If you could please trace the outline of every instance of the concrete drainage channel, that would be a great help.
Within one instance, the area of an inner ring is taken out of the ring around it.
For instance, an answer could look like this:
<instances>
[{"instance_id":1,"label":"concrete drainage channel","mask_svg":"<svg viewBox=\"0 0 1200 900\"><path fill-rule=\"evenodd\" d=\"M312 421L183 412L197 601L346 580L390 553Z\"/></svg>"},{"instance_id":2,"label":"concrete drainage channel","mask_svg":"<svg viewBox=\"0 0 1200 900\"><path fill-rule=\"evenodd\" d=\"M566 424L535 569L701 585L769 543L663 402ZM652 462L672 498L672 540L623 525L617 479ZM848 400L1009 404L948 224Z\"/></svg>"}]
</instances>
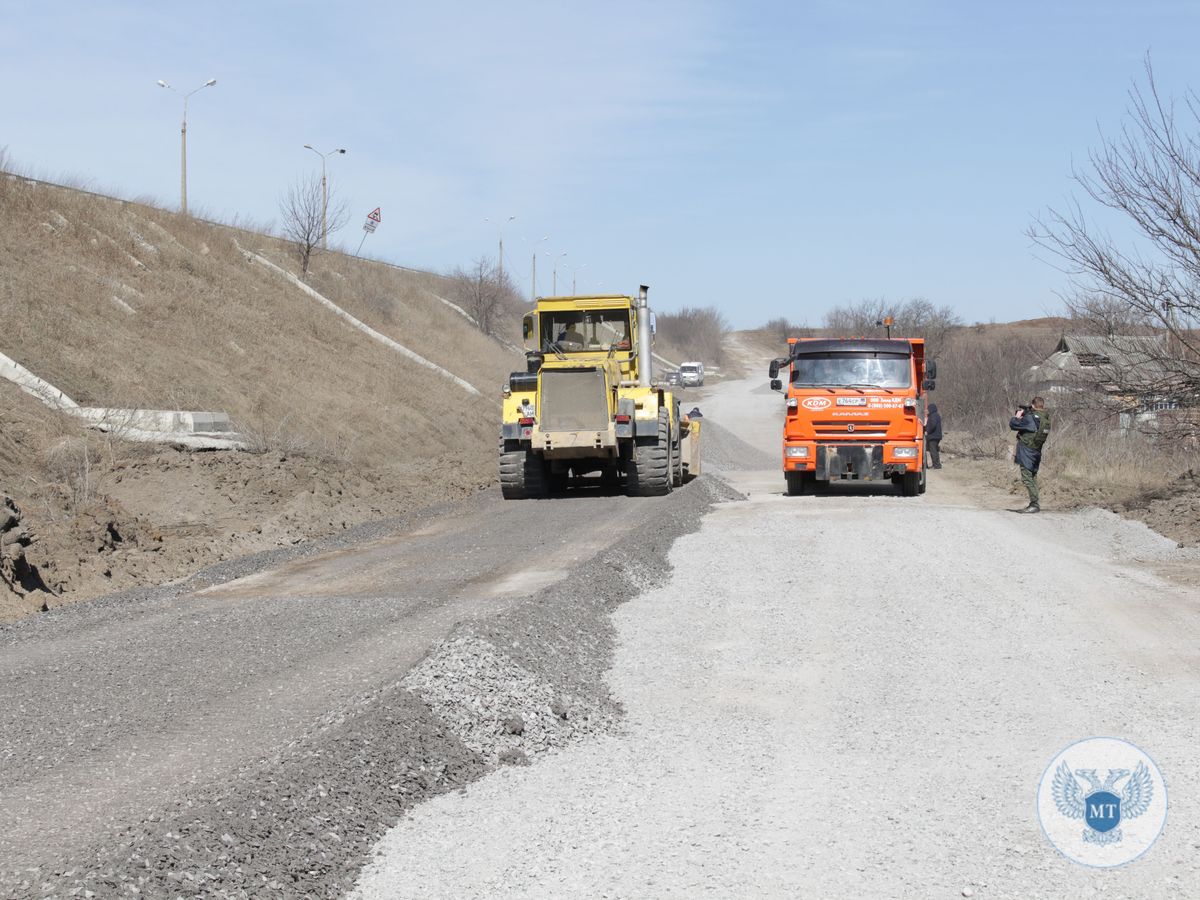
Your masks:
<instances>
[{"instance_id":1,"label":"concrete drainage channel","mask_svg":"<svg viewBox=\"0 0 1200 900\"><path fill-rule=\"evenodd\" d=\"M456 789L501 765L526 763L537 754L615 727L621 715L603 680L612 656L614 632L608 615L617 605L668 576L667 551L677 537L696 529L712 503L739 498L723 481L709 476L676 493L654 522L643 525L557 582L492 618L461 625L413 669L322 722L302 739L218 784L205 785L141 823L48 871L5 872L0 877L1 892L13 896L204 896L208 897L339 896L351 889L375 842L412 806L436 794Z\"/></svg>"}]
</instances>

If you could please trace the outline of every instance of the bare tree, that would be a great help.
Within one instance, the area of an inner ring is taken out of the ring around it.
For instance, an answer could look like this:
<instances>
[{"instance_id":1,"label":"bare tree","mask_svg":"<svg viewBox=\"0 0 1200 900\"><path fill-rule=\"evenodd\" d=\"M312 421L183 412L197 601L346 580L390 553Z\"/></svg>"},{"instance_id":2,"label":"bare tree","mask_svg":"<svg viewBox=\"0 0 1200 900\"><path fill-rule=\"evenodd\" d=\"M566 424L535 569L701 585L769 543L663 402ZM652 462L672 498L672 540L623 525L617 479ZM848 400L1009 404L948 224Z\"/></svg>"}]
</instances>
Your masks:
<instances>
[{"instance_id":1,"label":"bare tree","mask_svg":"<svg viewBox=\"0 0 1200 900\"><path fill-rule=\"evenodd\" d=\"M339 199L330 187L327 197L323 193L321 178L314 173L297 179L280 198L283 237L295 244L302 268L302 273L307 277L313 252L321 245L323 240L343 227L348 219L348 210L344 202Z\"/></svg>"},{"instance_id":2,"label":"bare tree","mask_svg":"<svg viewBox=\"0 0 1200 900\"><path fill-rule=\"evenodd\" d=\"M981 328L977 329L957 329L945 343L939 357L938 387L931 399L938 404L945 419L946 430L955 432L955 443L960 449L973 455L991 456L1012 444L1011 432L1005 427L1015 405L1030 400L1029 367L1045 355L1045 348L1023 334Z\"/></svg>"},{"instance_id":3,"label":"bare tree","mask_svg":"<svg viewBox=\"0 0 1200 900\"><path fill-rule=\"evenodd\" d=\"M831 309L823 318L824 330L837 336L882 335L882 323L888 316L893 319L892 333L897 336L925 338L929 346L929 356L941 351L951 330L961 325L961 320L950 305L938 307L927 299L918 297L903 301L890 303L882 299L866 299Z\"/></svg>"},{"instance_id":4,"label":"bare tree","mask_svg":"<svg viewBox=\"0 0 1200 900\"><path fill-rule=\"evenodd\" d=\"M1125 303L1111 296L1089 292L1079 292L1066 300L1071 333L1109 337L1119 335L1154 335L1154 328L1138 313Z\"/></svg>"},{"instance_id":5,"label":"bare tree","mask_svg":"<svg viewBox=\"0 0 1200 900\"><path fill-rule=\"evenodd\" d=\"M723 364L725 355L724 338L731 326L716 307L685 307L674 313L657 313L656 318L657 331L666 340L687 354L687 358L717 365Z\"/></svg>"},{"instance_id":6,"label":"bare tree","mask_svg":"<svg viewBox=\"0 0 1200 900\"><path fill-rule=\"evenodd\" d=\"M457 267L450 275L451 283L449 291L456 303L463 307L475 321L480 330L492 337L498 337L503 325L523 304L514 284L507 272L501 273L495 263L489 257L483 256L472 262L469 267Z\"/></svg>"},{"instance_id":7,"label":"bare tree","mask_svg":"<svg viewBox=\"0 0 1200 900\"><path fill-rule=\"evenodd\" d=\"M786 317L775 317L764 324L761 329L784 345L789 337L807 337L813 335L813 330L806 325L794 323Z\"/></svg>"},{"instance_id":8,"label":"bare tree","mask_svg":"<svg viewBox=\"0 0 1200 900\"><path fill-rule=\"evenodd\" d=\"M1090 171L1073 173L1088 200L1122 215L1135 228L1138 238L1121 247L1107 232L1090 222L1077 199L1063 212L1051 210L1032 225L1029 236L1060 260L1072 286L1066 305L1076 317L1099 321L1114 332L1167 334L1161 350L1146 365L1127 375L1114 391L1126 397L1131 410L1164 403L1193 408L1200 404L1200 135L1200 96L1189 90L1180 103L1162 98L1147 56L1144 83L1131 86L1125 120L1117 137L1103 138L1100 148L1089 154ZM1200 421L1193 415L1174 416L1176 430L1193 435L1200 434Z\"/></svg>"}]
</instances>

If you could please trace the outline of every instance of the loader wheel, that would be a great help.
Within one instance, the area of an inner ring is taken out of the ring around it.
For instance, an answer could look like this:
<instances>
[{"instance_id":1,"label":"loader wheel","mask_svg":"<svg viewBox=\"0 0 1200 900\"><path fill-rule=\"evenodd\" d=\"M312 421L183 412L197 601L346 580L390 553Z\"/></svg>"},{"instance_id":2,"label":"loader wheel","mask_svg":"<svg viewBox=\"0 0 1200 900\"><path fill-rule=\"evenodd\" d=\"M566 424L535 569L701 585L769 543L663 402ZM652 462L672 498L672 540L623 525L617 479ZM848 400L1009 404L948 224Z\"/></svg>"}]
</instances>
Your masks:
<instances>
[{"instance_id":1,"label":"loader wheel","mask_svg":"<svg viewBox=\"0 0 1200 900\"><path fill-rule=\"evenodd\" d=\"M536 454L524 448L517 441L502 441L499 459L499 469L502 494L505 499L529 499L546 497L548 493L548 481L544 460Z\"/></svg>"},{"instance_id":2,"label":"loader wheel","mask_svg":"<svg viewBox=\"0 0 1200 900\"><path fill-rule=\"evenodd\" d=\"M672 487L682 487L684 480L684 469L682 455L681 442L675 442L672 446L672 454L671 477Z\"/></svg>"},{"instance_id":3,"label":"loader wheel","mask_svg":"<svg viewBox=\"0 0 1200 900\"><path fill-rule=\"evenodd\" d=\"M626 491L629 496L661 496L669 493L671 489L670 430L669 411L663 407L659 412L657 436L653 438L635 438L632 453L627 464Z\"/></svg>"},{"instance_id":4,"label":"loader wheel","mask_svg":"<svg viewBox=\"0 0 1200 900\"><path fill-rule=\"evenodd\" d=\"M616 464L607 465L602 468L600 477L602 490L607 493L611 493L617 490L619 486L619 474Z\"/></svg>"}]
</instances>

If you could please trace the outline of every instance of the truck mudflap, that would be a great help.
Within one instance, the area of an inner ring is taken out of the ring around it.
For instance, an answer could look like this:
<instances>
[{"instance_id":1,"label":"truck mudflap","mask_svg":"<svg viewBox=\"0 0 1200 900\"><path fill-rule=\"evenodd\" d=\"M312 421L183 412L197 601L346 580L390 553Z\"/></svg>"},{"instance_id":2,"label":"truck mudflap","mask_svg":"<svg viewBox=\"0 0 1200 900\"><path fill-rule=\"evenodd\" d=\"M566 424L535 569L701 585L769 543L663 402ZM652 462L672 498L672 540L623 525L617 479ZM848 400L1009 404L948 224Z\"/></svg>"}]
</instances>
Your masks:
<instances>
[{"instance_id":1,"label":"truck mudflap","mask_svg":"<svg viewBox=\"0 0 1200 900\"><path fill-rule=\"evenodd\" d=\"M883 444L854 444L852 445L819 445L816 449L816 460L815 479L820 480L883 480L885 476Z\"/></svg>"}]
</instances>

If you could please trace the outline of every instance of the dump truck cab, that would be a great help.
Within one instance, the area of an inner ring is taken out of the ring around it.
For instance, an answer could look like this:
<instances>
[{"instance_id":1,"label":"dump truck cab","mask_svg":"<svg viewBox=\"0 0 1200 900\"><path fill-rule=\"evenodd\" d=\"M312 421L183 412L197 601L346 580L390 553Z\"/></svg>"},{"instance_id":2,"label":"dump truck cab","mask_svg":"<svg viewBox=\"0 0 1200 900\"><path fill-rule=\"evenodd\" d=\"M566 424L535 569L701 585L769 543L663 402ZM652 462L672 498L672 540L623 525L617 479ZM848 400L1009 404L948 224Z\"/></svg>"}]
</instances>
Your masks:
<instances>
[{"instance_id":1,"label":"dump truck cab","mask_svg":"<svg viewBox=\"0 0 1200 900\"><path fill-rule=\"evenodd\" d=\"M908 497L924 492L926 483L924 432L927 392L934 388L935 364L926 362L924 339L788 339L789 355L772 361L769 371L772 388L786 394L783 431L783 469L789 495L826 488L831 482L891 480L898 492ZM786 371L786 384L777 377Z\"/></svg>"},{"instance_id":2,"label":"dump truck cab","mask_svg":"<svg viewBox=\"0 0 1200 900\"><path fill-rule=\"evenodd\" d=\"M679 414L679 401L671 391L651 384L652 321L644 287L637 298L621 295L538 298L535 309L522 318L527 364L526 371L513 373L505 386L501 433L501 484L504 495L511 498L540 497L588 474L599 472L603 481L613 487L623 479L628 493L638 495L665 494L699 468L685 442L691 437L692 425Z\"/></svg>"}]
</instances>

